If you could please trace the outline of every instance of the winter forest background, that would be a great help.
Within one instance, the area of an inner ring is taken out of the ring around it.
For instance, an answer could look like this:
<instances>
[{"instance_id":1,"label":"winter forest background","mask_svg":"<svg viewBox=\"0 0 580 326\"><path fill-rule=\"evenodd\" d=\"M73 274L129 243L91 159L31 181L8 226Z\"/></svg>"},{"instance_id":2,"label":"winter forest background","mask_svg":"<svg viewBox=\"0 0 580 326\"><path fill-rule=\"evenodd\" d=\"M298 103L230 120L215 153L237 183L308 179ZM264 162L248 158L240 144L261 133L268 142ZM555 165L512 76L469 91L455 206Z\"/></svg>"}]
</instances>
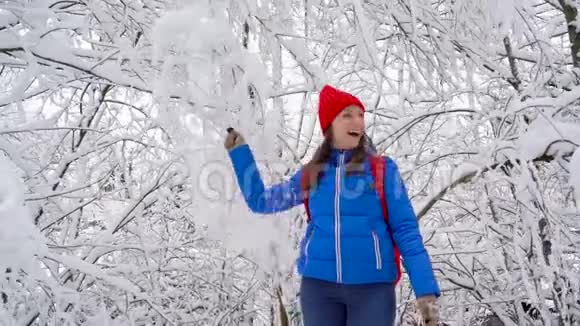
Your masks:
<instances>
[{"instance_id":1,"label":"winter forest background","mask_svg":"<svg viewBox=\"0 0 580 326\"><path fill-rule=\"evenodd\" d=\"M317 119L317 93L326 82L356 94L366 103L368 132L381 152L394 158L402 169L444 295L440 299L442 318L448 325L579 325L580 319L580 41L577 0L97 0L0 0L0 325L301 325L294 260L305 223L302 206L272 217L251 214L240 196L223 143L227 126L239 128L259 159L261 174L268 185L283 180L308 159L321 140ZM406 279L399 288L398 323L416 326L412 292Z\"/></svg>"}]
</instances>

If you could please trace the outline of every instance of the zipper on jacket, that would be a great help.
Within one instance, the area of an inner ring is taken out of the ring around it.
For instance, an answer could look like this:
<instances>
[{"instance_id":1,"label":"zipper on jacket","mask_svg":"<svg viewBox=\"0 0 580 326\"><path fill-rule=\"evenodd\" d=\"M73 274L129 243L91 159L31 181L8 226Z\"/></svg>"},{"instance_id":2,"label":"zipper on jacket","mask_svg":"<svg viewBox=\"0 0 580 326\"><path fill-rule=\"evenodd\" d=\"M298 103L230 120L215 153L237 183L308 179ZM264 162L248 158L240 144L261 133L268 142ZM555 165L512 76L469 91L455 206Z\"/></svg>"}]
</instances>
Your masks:
<instances>
[{"instance_id":1,"label":"zipper on jacket","mask_svg":"<svg viewBox=\"0 0 580 326\"><path fill-rule=\"evenodd\" d=\"M311 241L314 235L314 231L315 229L314 226L309 234L309 238L308 236L307 241L304 247L304 254L306 262L307 263L309 258L308 251Z\"/></svg>"},{"instance_id":2,"label":"zipper on jacket","mask_svg":"<svg viewBox=\"0 0 580 326\"><path fill-rule=\"evenodd\" d=\"M340 223L340 199L341 177L341 169L344 162L344 153L340 153L339 162L338 166L336 170L335 179L335 217L335 240L336 260L337 282L342 284L342 268L341 245L341 238Z\"/></svg>"},{"instance_id":3,"label":"zipper on jacket","mask_svg":"<svg viewBox=\"0 0 580 326\"><path fill-rule=\"evenodd\" d=\"M374 249L376 261L376 266L377 270L381 270L382 268L382 261L380 248L380 244L379 239L375 231L373 230L372 232L372 236L374 245Z\"/></svg>"}]
</instances>

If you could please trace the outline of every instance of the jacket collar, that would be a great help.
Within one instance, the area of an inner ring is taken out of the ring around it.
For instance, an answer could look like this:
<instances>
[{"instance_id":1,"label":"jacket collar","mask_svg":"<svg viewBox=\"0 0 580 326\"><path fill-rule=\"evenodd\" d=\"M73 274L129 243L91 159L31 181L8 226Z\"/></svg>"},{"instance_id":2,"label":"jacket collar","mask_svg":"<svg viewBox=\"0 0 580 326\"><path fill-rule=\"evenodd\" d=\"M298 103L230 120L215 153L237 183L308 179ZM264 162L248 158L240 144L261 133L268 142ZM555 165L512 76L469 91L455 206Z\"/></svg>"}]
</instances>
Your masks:
<instances>
[{"instance_id":1,"label":"jacket collar","mask_svg":"<svg viewBox=\"0 0 580 326\"><path fill-rule=\"evenodd\" d=\"M338 165L340 162L342 156L343 158L343 164L347 164L352 158L354 150L350 149L340 149L332 147L331 154L328 162L334 165Z\"/></svg>"}]
</instances>

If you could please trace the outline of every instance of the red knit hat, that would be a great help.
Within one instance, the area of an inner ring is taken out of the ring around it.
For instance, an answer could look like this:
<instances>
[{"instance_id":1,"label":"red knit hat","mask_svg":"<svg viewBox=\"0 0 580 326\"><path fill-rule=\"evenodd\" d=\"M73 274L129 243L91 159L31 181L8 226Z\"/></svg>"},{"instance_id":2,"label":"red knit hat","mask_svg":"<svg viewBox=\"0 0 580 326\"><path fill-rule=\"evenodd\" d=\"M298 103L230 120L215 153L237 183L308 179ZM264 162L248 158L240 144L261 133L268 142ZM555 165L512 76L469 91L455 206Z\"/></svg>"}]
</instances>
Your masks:
<instances>
[{"instance_id":1,"label":"red knit hat","mask_svg":"<svg viewBox=\"0 0 580 326\"><path fill-rule=\"evenodd\" d=\"M342 110L348 106L353 105L359 106L364 112L365 108L361 101L357 97L328 85L325 85L321 91L319 97L319 112L318 110L320 124L323 134L325 134L335 118Z\"/></svg>"}]
</instances>

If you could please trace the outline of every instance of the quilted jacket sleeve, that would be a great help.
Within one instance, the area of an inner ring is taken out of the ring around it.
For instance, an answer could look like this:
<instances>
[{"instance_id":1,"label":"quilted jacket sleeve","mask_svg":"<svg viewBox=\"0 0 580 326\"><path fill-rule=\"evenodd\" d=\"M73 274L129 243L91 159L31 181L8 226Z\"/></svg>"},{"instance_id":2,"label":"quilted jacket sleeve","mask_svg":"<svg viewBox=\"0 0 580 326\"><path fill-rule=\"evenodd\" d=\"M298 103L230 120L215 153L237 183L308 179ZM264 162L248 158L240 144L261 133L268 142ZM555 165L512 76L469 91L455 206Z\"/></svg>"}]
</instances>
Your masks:
<instances>
[{"instance_id":1,"label":"quilted jacket sleeve","mask_svg":"<svg viewBox=\"0 0 580 326\"><path fill-rule=\"evenodd\" d=\"M440 296L440 290L433 271L429 255L424 246L416 215L411 204L406 187L395 162L391 159L387 159L385 175L385 195L387 200L389 212L389 223L393 233L394 239L400 251L403 260L403 264L409 276L411 284L415 292L416 297L431 295Z\"/></svg>"},{"instance_id":2,"label":"quilted jacket sleeve","mask_svg":"<svg viewBox=\"0 0 580 326\"><path fill-rule=\"evenodd\" d=\"M260 174L252 152L248 144L244 144L230 151L229 154L239 187L249 208L255 213L266 214L280 212L286 210L303 203L303 197L300 185L301 169L297 172L287 181L276 184L266 189Z\"/></svg>"}]
</instances>

